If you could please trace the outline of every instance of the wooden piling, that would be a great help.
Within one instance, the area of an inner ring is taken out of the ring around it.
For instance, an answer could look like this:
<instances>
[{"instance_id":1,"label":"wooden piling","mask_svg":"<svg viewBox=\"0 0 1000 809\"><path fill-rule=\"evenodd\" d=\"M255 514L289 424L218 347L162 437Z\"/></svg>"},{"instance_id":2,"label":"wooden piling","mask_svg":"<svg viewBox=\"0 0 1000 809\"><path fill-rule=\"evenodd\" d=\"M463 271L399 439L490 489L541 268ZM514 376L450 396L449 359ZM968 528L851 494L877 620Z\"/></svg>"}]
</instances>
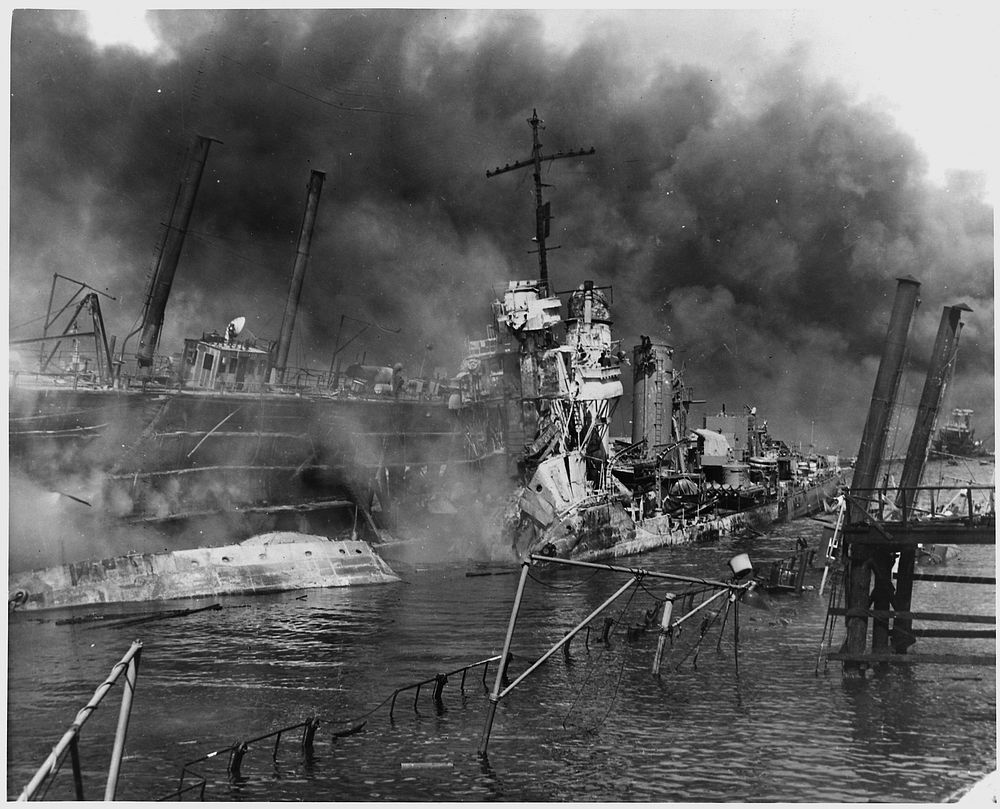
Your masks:
<instances>
[{"instance_id":1,"label":"wooden piling","mask_svg":"<svg viewBox=\"0 0 1000 809\"><path fill-rule=\"evenodd\" d=\"M910 323L916 306L920 283L911 277L898 278L896 294L856 464L851 489L874 489L883 455L892 410L900 379ZM848 555L846 587L846 601L848 612L845 621L847 633L845 648L849 654L863 654L867 641L867 616L865 612L869 606L872 568L875 562L872 549L855 547L845 551ZM860 506L855 499L850 510L851 522L861 522L867 518L867 507ZM852 661L844 661L844 673L849 676L860 674L860 666Z\"/></svg>"}]
</instances>

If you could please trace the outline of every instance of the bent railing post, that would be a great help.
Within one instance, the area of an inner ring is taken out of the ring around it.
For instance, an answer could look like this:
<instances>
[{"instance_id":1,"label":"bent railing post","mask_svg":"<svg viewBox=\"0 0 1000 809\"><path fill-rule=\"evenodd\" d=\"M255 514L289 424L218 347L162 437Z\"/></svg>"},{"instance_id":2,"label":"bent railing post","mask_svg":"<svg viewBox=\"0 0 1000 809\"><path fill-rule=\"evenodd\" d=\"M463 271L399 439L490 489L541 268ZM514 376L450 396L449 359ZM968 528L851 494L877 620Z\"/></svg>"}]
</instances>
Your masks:
<instances>
[{"instance_id":1,"label":"bent railing post","mask_svg":"<svg viewBox=\"0 0 1000 809\"><path fill-rule=\"evenodd\" d=\"M529 570L530 562L526 560L522 562L522 569L517 588L502 652L493 691L490 698L487 716L478 753L481 758L486 757L486 751L499 699L513 635L517 620L520 604Z\"/></svg>"},{"instance_id":2,"label":"bent railing post","mask_svg":"<svg viewBox=\"0 0 1000 809\"><path fill-rule=\"evenodd\" d=\"M128 661L125 676L121 705L104 797L105 802L114 800L130 717L133 698L141 654L141 644L138 644L134 653Z\"/></svg>"},{"instance_id":3,"label":"bent railing post","mask_svg":"<svg viewBox=\"0 0 1000 809\"><path fill-rule=\"evenodd\" d=\"M490 702L486 720L478 752L479 758L486 758L488 745L496 710L499 700L508 694L519 684L568 642L639 580L642 576L633 574L627 582L544 654L509 684L502 688L502 673L505 667L501 666ZM505 642L503 655L505 659L510 647L524 585L528 570L528 562L525 562L523 568Z\"/></svg>"},{"instance_id":4,"label":"bent railing post","mask_svg":"<svg viewBox=\"0 0 1000 809\"><path fill-rule=\"evenodd\" d=\"M107 679L99 686L86 706L79 711L73 723L57 744L19 796L18 801L31 800L43 782L57 772L68 749L74 760L74 779L77 796L82 795L82 783L80 778L76 745L81 729L125 669L129 670L127 690L123 696L122 707L109 774L108 787L113 795L124 747L125 736L135 683L139 655L143 644L135 640L126 655L113 668Z\"/></svg>"}]
</instances>

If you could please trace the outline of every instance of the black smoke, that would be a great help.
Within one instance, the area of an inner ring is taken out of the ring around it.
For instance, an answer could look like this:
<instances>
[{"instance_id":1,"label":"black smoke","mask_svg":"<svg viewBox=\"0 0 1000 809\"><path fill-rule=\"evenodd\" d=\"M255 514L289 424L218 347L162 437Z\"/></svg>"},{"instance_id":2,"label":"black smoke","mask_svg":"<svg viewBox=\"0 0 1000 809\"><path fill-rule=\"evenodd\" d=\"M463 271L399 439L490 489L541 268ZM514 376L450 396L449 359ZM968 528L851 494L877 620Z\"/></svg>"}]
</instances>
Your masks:
<instances>
[{"instance_id":1,"label":"black smoke","mask_svg":"<svg viewBox=\"0 0 1000 809\"><path fill-rule=\"evenodd\" d=\"M853 453L857 450L898 275L912 275L923 283L902 399L915 405L943 305L969 303L956 373L946 405L972 407L982 436L993 421L993 215L977 176L952 176L944 189L928 182L924 157L884 110L855 99L839 84L809 79L800 51L770 65L746 102L707 69L664 62L653 76L640 72L610 32L562 53L546 47L540 22L529 13L396 10L237 11L161 11L148 15L169 53L160 56L92 45L81 14L55 11L15 11L12 28L10 318L14 337L30 336L45 308L53 272L84 281L117 297L102 301L110 332L122 339L133 327L188 147L196 133L215 137L167 313L160 351L178 352L182 338L218 328L240 314L258 337L277 338L311 168L327 172L290 363L326 370L339 332L342 344L369 320L400 333L368 328L342 357L418 367L456 367L465 336L481 336L491 284L536 276L530 175L524 170L486 179L485 170L529 157L532 109L545 120L545 152L597 147L595 156L547 164L544 177L554 216L549 267L555 289L570 289L586 279L612 285L616 333L627 349L645 333L672 344L707 412L756 405L775 434Z\"/></svg>"}]
</instances>

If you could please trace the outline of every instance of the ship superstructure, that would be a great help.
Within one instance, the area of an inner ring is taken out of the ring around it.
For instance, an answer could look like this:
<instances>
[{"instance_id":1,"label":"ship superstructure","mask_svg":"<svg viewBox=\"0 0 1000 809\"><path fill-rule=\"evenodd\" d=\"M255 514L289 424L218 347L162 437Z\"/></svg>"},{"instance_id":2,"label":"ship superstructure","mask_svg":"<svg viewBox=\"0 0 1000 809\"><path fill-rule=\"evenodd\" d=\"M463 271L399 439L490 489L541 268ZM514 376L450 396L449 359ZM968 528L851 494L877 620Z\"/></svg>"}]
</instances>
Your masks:
<instances>
[{"instance_id":1,"label":"ship superstructure","mask_svg":"<svg viewBox=\"0 0 1000 809\"><path fill-rule=\"evenodd\" d=\"M962 408L956 408L951 411L950 420L937 431L932 443L931 455L938 458L959 457L982 457L988 454L983 442L975 439L975 430L972 424L973 410Z\"/></svg>"},{"instance_id":2,"label":"ship superstructure","mask_svg":"<svg viewBox=\"0 0 1000 809\"><path fill-rule=\"evenodd\" d=\"M745 413L706 417L701 427L690 429L688 418L693 395L674 366L672 346L644 336L629 356L612 334L611 289L587 280L567 292L565 318L561 299L551 291L546 256L550 204L543 199L539 165L546 160L591 155L594 149L542 154L539 133L542 122L535 111L528 122L532 129L532 157L486 173L489 178L513 169L534 168L536 236L539 279L510 281L496 292L486 339L470 342L455 403L469 420L493 421L506 446L507 470L518 478L516 505L507 510L506 533L516 551L589 559L629 553L739 529L756 522L799 516L822 508L824 497L834 494L840 478L825 462L801 465L781 442L772 440L752 407ZM630 364L633 373L632 436L615 440L609 432L613 414L623 395L622 372Z\"/></svg>"}]
</instances>

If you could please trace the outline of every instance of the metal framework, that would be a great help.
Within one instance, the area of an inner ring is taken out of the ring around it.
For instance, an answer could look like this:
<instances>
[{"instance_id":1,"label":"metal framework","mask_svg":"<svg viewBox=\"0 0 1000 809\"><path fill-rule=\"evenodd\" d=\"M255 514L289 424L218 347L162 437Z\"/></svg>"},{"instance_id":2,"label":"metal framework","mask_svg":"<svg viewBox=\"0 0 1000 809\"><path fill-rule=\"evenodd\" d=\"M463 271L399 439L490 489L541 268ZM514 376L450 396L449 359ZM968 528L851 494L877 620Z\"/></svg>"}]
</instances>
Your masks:
<instances>
[{"instance_id":1,"label":"metal framework","mask_svg":"<svg viewBox=\"0 0 1000 809\"><path fill-rule=\"evenodd\" d=\"M125 683L103 800L107 801L114 800L124 749L142 646L141 642L135 640L126 655L113 668L107 679L100 685L89 702L77 715L73 723L19 796L18 801L27 801L36 797L41 786L59 771L67 753L71 756L76 799L85 801L78 746L80 733L84 724L97 709L107 693L124 672Z\"/></svg>"},{"instance_id":2,"label":"metal framework","mask_svg":"<svg viewBox=\"0 0 1000 809\"><path fill-rule=\"evenodd\" d=\"M505 683L506 665L500 665L489 701L485 723L477 754L482 758L487 758L487 750L498 703L555 653L566 645L598 616L638 582L647 577L670 581L705 585L720 588L720 592L715 594L680 618L663 627L663 632L668 632L693 616L709 604L723 595L728 595L732 602L755 585L752 580L740 584L734 580L728 582L710 579L651 571L608 564L556 558L533 554L522 562L522 567L500 660L508 660L521 602L530 565L536 562L549 563L629 574L629 580L567 633L554 645L511 682ZM658 673L659 659L662 653L661 643L654 664L654 673ZM738 641L738 625L734 621L734 630Z\"/></svg>"}]
</instances>

